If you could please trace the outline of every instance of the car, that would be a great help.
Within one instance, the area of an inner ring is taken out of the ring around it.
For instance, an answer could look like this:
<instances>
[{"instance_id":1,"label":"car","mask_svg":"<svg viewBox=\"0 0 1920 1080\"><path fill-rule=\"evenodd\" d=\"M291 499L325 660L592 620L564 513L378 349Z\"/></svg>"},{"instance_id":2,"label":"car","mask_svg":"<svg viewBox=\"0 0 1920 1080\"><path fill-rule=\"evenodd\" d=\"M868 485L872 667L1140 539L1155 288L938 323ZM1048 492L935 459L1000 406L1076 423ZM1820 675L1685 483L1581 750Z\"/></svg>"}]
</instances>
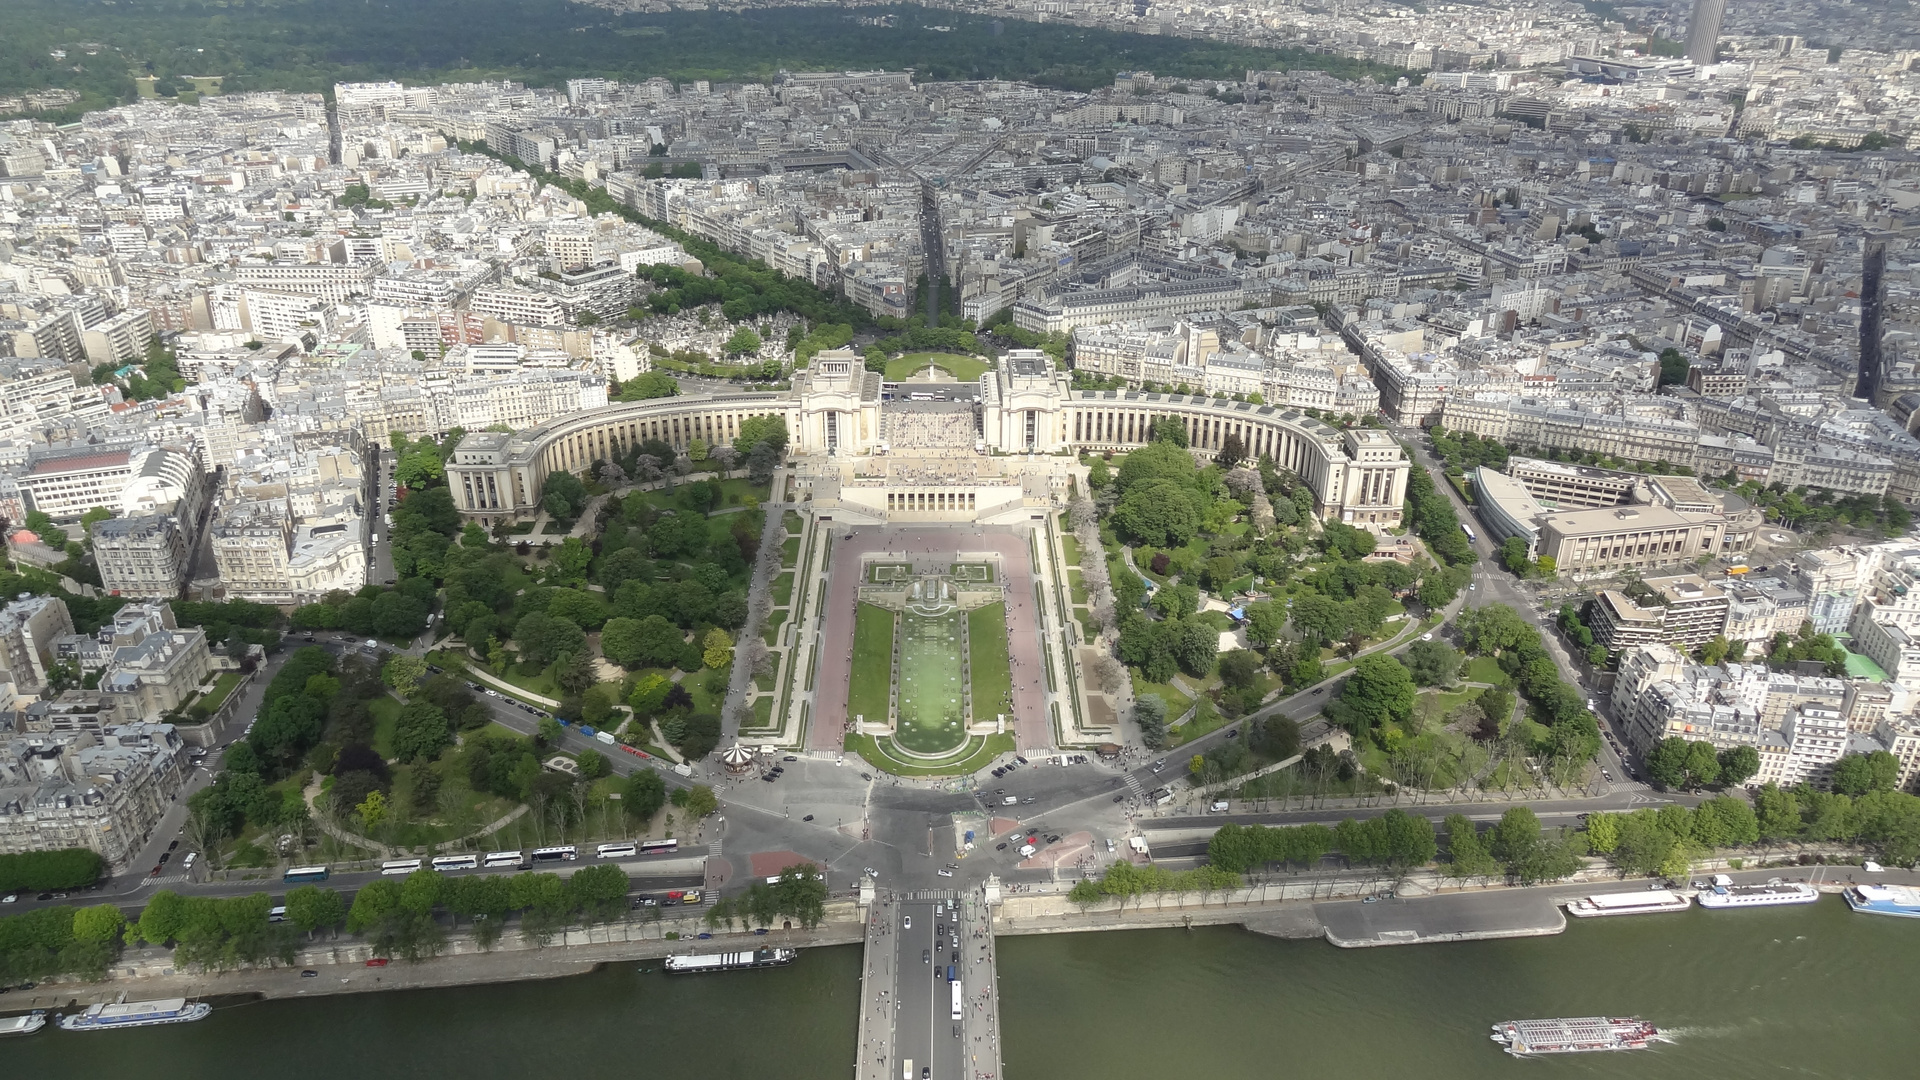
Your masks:
<instances>
[{"instance_id":1,"label":"car","mask_svg":"<svg viewBox=\"0 0 1920 1080\"><path fill-rule=\"evenodd\" d=\"M1155 763L1151 770L1151 773L1156 775L1165 769L1165 762Z\"/></svg>"},{"instance_id":2,"label":"car","mask_svg":"<svg viewBox=\"0 0 1920 1080\"><path fill-rule=\"evenodd\" d=\"M808 814L803 817L803 822L810 822L814 820L814 815Z\"/></svg>"},{"instance_id":3,"label":"car","mask_svg":"<svg viewBox=\"0 0 1920 1080\"><path fill-rule=\"evenodd\" d=\"M1470 591L1477 590L1477 583L1470 583L1468 587Z\"/></svg>"},{"instance_id":4,"label":"car","mask_svg":"<svg viewBox=\"0 0 1920 1080\"><path fill-rule=\"evenodd\" d=\"M1023 765L1028 764L1028 760L1021 756L1016 755L1016 762Z\"/></svg>"},{"instance_id":5,"label":"car","mask_svg":"<svg viewBox=\"0 0 1920 1080\"><path fill-rule=\"evenodd\" d=\"M443 673L443 669L435 665L430 664L427 665L427 669L430 673L437 674Z\"/></svg>"},{"instance_id":6,"label":"car","mask_svg":"<svg viewBox=\"0 0 1920 1080\"><path fill-rule=\"evenodd\" d=\"M498 698L501 696L497 691L490 688L488 688L482 691L487 696Z\"/></svg>"},{"instance_id":7,"label":"car","mask_svg":"<svg viewBox=\"0 0 1920 1080\"><path fill-rule=\"evenodd\" d=\"M701 932L696 935L697 939L703 940L707 940L711 939L713 935L709 932Z\"/></svg>"},{"instance_id":8,"label":"car","mask_svg":"<svg viewBox=\"0 0 1920 1080\"><path fill-rule=\"evenodd\" d=\"M1862 865L1863 871L1867 873L1880 873L1884 871L1882 865L1872 860L1865 860Z\"/></svg>"},{"instance_id":9,"label":"car","mask_svg":"<svg viewBox=\"0 0 1920 1080\"><path fill-rule=\"evenodd\" d=\"M165 865L171 858L171 851L167 852L163 852L159 859L160 864Z\"/></svg>"},{"instance_id":10,"label":"car","mask_svg":"<svg viewBox=\"0 0 1920 1080\"><path fill-rule=\"evenodd\" d=\"M783 761L790 762L797 762L798 758L794 755L787 755L783 757Z\"/></svg>"},{"instance_id":11,"label":"car","mask_svg":"<svg viewBox=\"0 0 1920 1080\"><path fill-rule=\"evenodd\" d=\"M178 848L180 841L177 838L169 843L167 850L168 852L172 852Z\"/></svg>"},{"instance_id":12,"label":"car","mask_svg":"<svg viewBox=\"0 0 1920 1080\"><path fill-rule=\"evenodd\" d=\"M157 864L150 870L149 877L157 877L161 875L163 868L161 865Z\"/></svg>"},{"instance_id":13,"label":"car","mask_svg":"<svg viewBox=\"0 0 1920 1080\"><path fill-rule=\"evenodd\" d=\"M903 929L907 930L911 930L912 926L912 921L910 916L903 916Z\"/></svg>"},{"instance_id":14,"label":"car","mask_svg":"<svg viewBox=\"0 0 1920 1080\"><path fill-rule=\"evenodd\" d=\"M763 775L760 779L765 782L772 783L777 781L777 777L774 775Z\"/></svg>"},{"instance_id":15,"label":"car","mask_svg":"<svg viewBox=\"0 0 1920 1080\"><path fill-rule=\"evenodd\" d=\"M765 936L768 932L768 928L764 927L757 928L753 931L756 935Z\"/></svg>"},{"instance_id":16,"label":"car","mask_svg":"<svg viewBox=\"0 0 1920 1080\"><path fill-rule=\"evenodd\" d=\"M1037 800L1033 797L1027 797L1021 800L1023 805L1032 804Z\"/></svg>"},{"instance_id":17,"label":"car","mask_svg":"<svg viewBox=\"0 0 1920 1080\"><path fill-rule=\"evenodd\" d=\"M37 895L36 900L41 901L45 901L53 899L53 894L50 892L42 892Z\"/></svg>"},{"instance_id":18,"label":"car","mask_svg":"<svg viewBox=\"0 0 1920 1080\"><path fill-rule=\"evenodd\" d=\"M930 963L931 950L923 949L923 964Z\"/></svg>"},{"instance_id":19,"label":"car","mask_svg":"<svg viewBox=\"0 0 1920 1080\"><path fill-rule=\"evenodd\" d=\"M18 902L18 895L10 893L0 898L0 903L11 904Z\"/></svg>"},{"instance_id":20,"label":"car","mask_svg":"<svg viewBox=\"0 0 1920 1080\"><path fill-rule=\"evenodd\" d=\"M930 1080L931 1072L929 1066L923 1066L921 1070L921 1080Z\"/></svg>"},{"instance_id":21,"label":"car","mask_svg":"<svg viewBox=\"0 0 1920 1080\"><path fill-rule=\"evenodd\" d=\"M1060 835L1056 834L1051 834L1047 837L1048 843L1059 843L1061 839Z\"/></svg>"},{"instance_id":22,"label":"car","mask_svg":"<svg viewBox=\"0 0 1920 1080\"><path fill-rule=\"evenodd\" d=\"M1008 846L1006 842L997 843L995 850L998 851L1004 851Z\"/></svg>"},{"instance_id":23,"label":"car","mask_svg":"<svg viewBox=\"0 0 1920 1080\"><path fill-rule=\"evenodd\" d=\"M958 949L953 949L950 955L950 963L957 965L960 961L960 957Z\"/></svg>"},{"instance_id":24,"label":"car","mask_svg":"<svg viewBox=\"0 0 1920 1080\"><path fill-rule=\"evenodd\" d=\"M950 878L954 876L953 871L943 868L936 870L938 876Z\"/></svg>"},{"instance_id":25,"label":"car","mask_svg":"<svg viewBox=\"0 0 1920 1080\"><path fill-rule=\"evenodd\" d=\"M1124 795L1116 795L1112 797L1112 803L1119 803L1124 801L1125 797Z\"/></svg>"},{"instance_id":26,"label":"car","mask_svg":"<svg viewBox=\"0 0 1920 1080\"><path fill-rule=\"evenodd\" d=\"M863 781L871 781L872 779L871 775L863 772L859 775Z\"/></svg>"},{"instance_id":27,"label":"car","mask_svg":"<svg viewBox=\"0 0 1920 1080\"><path fill-rule=\"evenodd\" d=\"M1313 695L1322 695L1325 691L1325 687L1315 687L1312 692Z\"/></svg>"},{"instance_id":28,"label":"car","mask_svg":"<svg viewBox=\"0 0 1920 1080\"><path fill-rule=\"evenodd\" d=\"M375 957L365 962L365 966L370 967L386 967L391 961L387 958Z\"/></svg>"},{"instance_id":29,"label":"car","mask_svg":"<svg viewBox=\"0 0 1920 1080\"><path fill-rule=\"evenodd\" d=\"M311 642L316 640L314 634L308 634L304 636L304 640Z\"/></svg>"},{"instance_id":30,"label":"car","mask_svg":"<svg viewBox=\"0 0 1920 1080\"><path fill-rule=\"evenodd\" d=\"M1380 898L1378 896L1370 895L1362 899L1362 904L1371 904L1379 902Z\"/></svg>"},{"instance_id":31,"label":"car","mask_svg":"<svg viewBox=\"0 0 1920 1080\"><path fill-rule=\"evenodd\" d=\"M867 867L863 869L863 874L868 877L877 878L880 876L875 868Z\"/></svg>"},{"instance_id":32,"label":"car","mask_svg":"<svg viewBox=\"0 0 1920 1080\"><path fill-rule=\"evenodd\" d=\"M1432 632L1429 632L1422 635L1420 640L1425 641L1430 641L1434 638Z\"/></svg>"},{"instance_id":33,"label":"car","mask_svg":"<svg viewBox=\"0 0 1920 1080\"><path fill-rule=\"evenodd\" d=\"M1610 783L1613 782L1613 778L1609 770L1603 768L1602 773L1605 780Z\"/></svg>"},{"instance_id":34,"label":"car","mask_svg":"<svg viewBox=\"0 0 1920 1080\"><path fill-rule=\"evenodd\" d=\"M483 688L477 683L469 681L466 684L469 689L476 691L481 691Z\"/></svg>"},{"instance_id":35,"label":"car","mask_svg":"<svg viewBox=\"0 0 1920 1080\"><path fill-rule=\"evenodd\" d=\"M1231 739L1238 738L1240 734L1240 730L1237 727L1228 731L1226 735L1226 739Z\"/></svg>"},{"instance_id":36,"label":"car","mask_svg":"<svg viewBox=\"0 0 1920 1080\"><path fill-rule=\"evenodd\" d=\"M300 974L300 978L317 978L319 974L316 970L310 969L303 969Z\"/></svg>"}]
</instances>

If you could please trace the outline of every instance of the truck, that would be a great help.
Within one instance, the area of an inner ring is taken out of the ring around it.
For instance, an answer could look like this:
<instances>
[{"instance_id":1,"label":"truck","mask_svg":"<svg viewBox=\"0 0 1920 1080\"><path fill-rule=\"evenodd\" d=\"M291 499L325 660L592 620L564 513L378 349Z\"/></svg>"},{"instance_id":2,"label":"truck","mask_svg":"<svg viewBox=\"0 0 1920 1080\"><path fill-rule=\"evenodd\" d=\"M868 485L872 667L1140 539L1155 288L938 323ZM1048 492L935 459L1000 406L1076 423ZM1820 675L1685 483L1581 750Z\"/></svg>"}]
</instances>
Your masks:
<instances>
[{"instance_id":1,"label":"truck","mask_svg":"<svg viewBox=\"0 0 1920 1080\"><path fill-rule=\"evenodd\" d=\"M1033 855L1036 850L1035 846L1031 844L1025 844L1023 843L1018 850L1019 855L1024 858Z\"/></svg>"},{"instance_id":2,"label":"truck","mask_svg":"<svg viewBox=\"0 0 1920 1080\"><path fill-rule=\"evenodd\" d=\"M595 736L596 740L609 745L617 745L617 741L614 735L610 732L603 730L597 732Z\"/></svg>"},{"instance_id":3,"label":"truck","mask_svg":"<svg viewBox=\"0 0 1920 1080\"><path fill-rule=\"evenodd\" d=\"M1153 790L1147 798L1152 805L1165 805L1173 801L1174 793L1171 787L1163 787Z\"/></svg>"},{"instance_id":4,"label":"truck","mask_svg":"<svg viewBox=\"0 0 1920 1080\"><path fill-rule=\"evenodd\" d=\"M1002 798L1002 805L1007 805L1009 806L1018 804L1018 797L1016 796L1009 795Z\"/></svg>"}]
</instances>

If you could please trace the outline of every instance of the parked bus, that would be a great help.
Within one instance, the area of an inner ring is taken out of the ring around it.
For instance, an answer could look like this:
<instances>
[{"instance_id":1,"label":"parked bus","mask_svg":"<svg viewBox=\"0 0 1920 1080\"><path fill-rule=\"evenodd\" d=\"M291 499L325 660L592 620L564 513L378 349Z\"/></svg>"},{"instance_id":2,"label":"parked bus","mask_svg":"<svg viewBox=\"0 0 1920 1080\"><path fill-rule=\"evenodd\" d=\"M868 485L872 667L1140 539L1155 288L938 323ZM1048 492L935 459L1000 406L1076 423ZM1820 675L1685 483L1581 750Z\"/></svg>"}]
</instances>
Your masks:
<instances>
[{"instance_id":1,"label":"parked bus","mask_svg":"<svg viewBox=\"0 0 1920 1080\"><path fill-rule=\"evenodd\" d=\"M422 859L416 859L391 860L383 863L381 871L382 875L404 875L419 870L422 866Z\"/></svg>"},{"instance_id":2,"label":"parked bus","mask_svg":"<svg viewBox=\"0 0 1920 1080\"><path fill-rule=\"evenodd\" d=\"M512 866L519 866L522 860L522 854L519 850L490 852L484 856L483 865L489 868Z\"/></svg>"},{"instance_id":3,"label":"parked bus","mask_svg":"<svg viewBox=\"0 0 1920 1080\"><path fill-rule=\"evenodd\" d=\"M325 866L290 867L283 875L283 881L287 883L314 882L328 880L330 874L329 867Z\"/></svg>"},{"instance_id":4,"label":"parked bus","mask_svg":"<svg viewBox=\"0 0 1920 1080\"><path fill-rule=\"evenodd\" d=\"M677 851L678 843L676 839L642 841L639 846L640 853L644 855L671 853Z\"/></svg>"},{"instance_id":5,"label":"parked bus","mask_svg":"<svg viewBox=\"0 0 1920 1080\"><path fill-rule=\"evenodd\" d=\"M611 843L599 845L597 849L597 857L601 859L613 859L634 857L637 853L636 845L632 843Z\"/></svg>"},{"instance_id":6,"label":"parked bus","mask_svg":"<svg viewBox=\"0 0 1920 1080\"><path fill-rule=\"evenodd\" d=\"M531 855L532 862L572 861L577 860L578 856L577 848L569 845L534 849Z\"/></svg>"},{"instance_id":7,"label":"parked bus","mask_svg":"<svg viewBox=\"0 0 1920 1080\"><path fill-rule=\"evenodd\" d=\"M950 982L951 994L951 1018L956 1021L962 1018L963 1010L962 983L956 979Z\"/></svg>"},{"instance_id":8,"label":"parked bus","mask_svg":"<svg viewBox=\"0 0 1920 1080\"><path fill-rule=\"evenodd\" d=\"M477 868L479 864L479 856L472 854L441 856L433 857L431 865L434 870L440 871Z\"/></svg>"},{"instance_id":9,"label":"parked bus","mask_svg":"<svg viewBox=\"0 0 1920 1080\"><path fill-rule=\"evenodd\" d=\"M1477 543L1477 536L1467 523L1463 521L1458 524L1471 543Z\"/></svg>"}]
</instances>

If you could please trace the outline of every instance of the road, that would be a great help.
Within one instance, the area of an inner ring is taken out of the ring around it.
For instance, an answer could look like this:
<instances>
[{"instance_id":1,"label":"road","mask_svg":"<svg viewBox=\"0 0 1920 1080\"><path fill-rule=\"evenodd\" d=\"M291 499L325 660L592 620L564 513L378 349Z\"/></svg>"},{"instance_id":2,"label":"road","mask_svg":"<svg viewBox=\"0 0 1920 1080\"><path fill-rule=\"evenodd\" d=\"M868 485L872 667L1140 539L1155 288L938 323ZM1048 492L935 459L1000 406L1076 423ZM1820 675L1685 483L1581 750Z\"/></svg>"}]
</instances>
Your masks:
<instances>
[{"instance_id":1,"label":"road","mask_svg":"<svg viewBox=\"0 0 1920 1080\"><path fill-rule=\"evenodd\" d=\"M895 937L895 1055L898 1060L911 1063L911 1076L953 1078L961 1076L963 1063L961 1023L952 1017L952 997L947 972L971 960L984 946L970 940L971 948L962 950L954 910L947 907L948 899L905 899L926 894L899 894L902 898L892 907L898 922Z\"/></svg>"}]
</instances>

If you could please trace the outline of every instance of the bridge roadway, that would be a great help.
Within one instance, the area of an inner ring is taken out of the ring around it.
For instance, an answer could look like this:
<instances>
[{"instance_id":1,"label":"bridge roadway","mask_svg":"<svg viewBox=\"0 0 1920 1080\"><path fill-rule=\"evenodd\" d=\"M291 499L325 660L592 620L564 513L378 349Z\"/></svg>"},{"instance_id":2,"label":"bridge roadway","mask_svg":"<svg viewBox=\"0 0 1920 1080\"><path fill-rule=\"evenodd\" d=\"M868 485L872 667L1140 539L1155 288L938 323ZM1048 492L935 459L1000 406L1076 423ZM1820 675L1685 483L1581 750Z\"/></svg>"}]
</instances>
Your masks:
<instances>
[{"instance_id":1,"label":"bridge roadway","mask_svg":"<svg viewBox=\"0 0 1920 1080\"><path fill-rule=\"evenodd\" d=\"M980 890L923 890L901 893L879 892L867 920L856 1080L995 1080L1000 1074L996 953L988 908ZM955 1018L953 980L960 985L959 1017Z\"/></svg>"}]
</instances>

